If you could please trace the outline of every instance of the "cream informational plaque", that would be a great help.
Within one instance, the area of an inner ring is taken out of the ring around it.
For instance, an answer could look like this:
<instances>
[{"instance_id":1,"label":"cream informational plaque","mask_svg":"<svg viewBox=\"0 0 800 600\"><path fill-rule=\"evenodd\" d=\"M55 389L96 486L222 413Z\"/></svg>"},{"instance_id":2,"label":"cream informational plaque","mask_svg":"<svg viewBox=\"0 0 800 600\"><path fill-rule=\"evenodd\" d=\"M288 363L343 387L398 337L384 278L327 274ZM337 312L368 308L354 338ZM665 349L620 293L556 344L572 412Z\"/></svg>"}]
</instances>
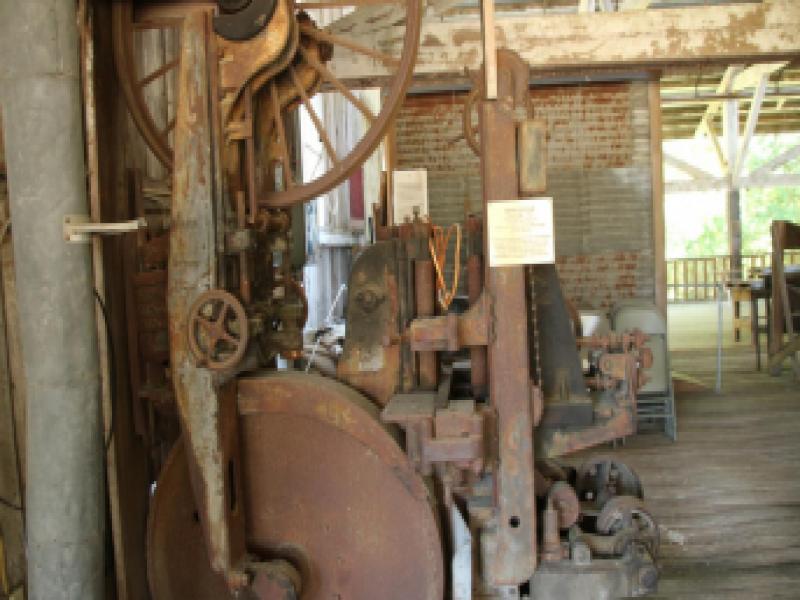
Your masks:
<instances>
[{"instance_id":1,"label":"cream informational plaque","mask_svg":"<svg viewBox=\"0 0 800 600\"><path fill-rule=\"evenodd\" d=\"M536 264L555 263L553 204L552 198L532 198L508 201L492 202L488 204L488 230L489 262L491 267Z\"/></svg>"},{"instance_id":2,"label":"cream informational plaque","mask_svg":"<svg viewBox=\"0 0 800 600\"><path fill-rule=\"evenodd\" d=\"M402 224L407 218L412 220L416 209L421 217L426 217L428 213L428 200L427 171L423 169L415 169L413 170L395 170L392 177L393 185L393 212L394 224Z\"/></svg>"}]
</instances>

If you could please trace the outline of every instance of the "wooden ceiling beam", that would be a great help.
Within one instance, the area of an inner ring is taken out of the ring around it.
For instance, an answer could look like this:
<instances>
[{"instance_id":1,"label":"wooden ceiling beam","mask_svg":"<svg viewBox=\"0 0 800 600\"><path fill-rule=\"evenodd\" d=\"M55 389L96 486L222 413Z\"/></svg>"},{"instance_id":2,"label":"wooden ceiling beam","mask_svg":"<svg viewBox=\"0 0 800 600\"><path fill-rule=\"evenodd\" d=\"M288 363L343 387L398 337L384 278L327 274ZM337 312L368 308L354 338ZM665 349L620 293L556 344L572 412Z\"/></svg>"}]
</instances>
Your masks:
<instances>
[{"instance_id":1,"label":"wooden ceiling beam","mask_svg":"<svg viewBox=\"0 0 800 600\"><path fill-rule=\"evenodd\" d=\"M756 4L738 4L657 10L585 14L497 14L496 33L498 46L511 48L520 53L534 70L592 68L626 65L647 68L658 68L676 64L703 63L760 62L795 56L800 52L800 4L794 0L766 0ZM460 76L465 67L476 70L482 62L480 22L476 14L472 19L427 18L423 23L416 73ZM384 66L368 58L342 52L334 56L332 69L339 78L379 82L388 74ZM374 43L386 52L399 43L401 29L388 22L378 29L373 21L368 29ZM349 25L358 20L359 10L346 17Z\"/></svg>"}]
</instances>

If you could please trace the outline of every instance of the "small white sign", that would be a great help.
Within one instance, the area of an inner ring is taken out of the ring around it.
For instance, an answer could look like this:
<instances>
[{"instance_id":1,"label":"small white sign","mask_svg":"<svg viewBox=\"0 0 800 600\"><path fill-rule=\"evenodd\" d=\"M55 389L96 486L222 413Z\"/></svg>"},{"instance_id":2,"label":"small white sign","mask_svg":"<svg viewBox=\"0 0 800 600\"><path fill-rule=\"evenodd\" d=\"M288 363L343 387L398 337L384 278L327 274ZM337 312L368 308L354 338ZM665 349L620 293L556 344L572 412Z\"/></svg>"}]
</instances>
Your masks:
<instances>
[{"instance_id":1,"label":"small white sign","mask_svg":"<svg viewBox=\"0 0 800 600\"><path fill-rule=\"evenodd\" d=\"M488 203L488 233L489 262L491 267L536 264L550 264L555 262L553 203L552 198L532 198L516 200L495 202Z\"/></svg>"},{"instance_id":2,"label":"small white sign","mask_svg":"<svg viewBox=\"0 0 800 600\"><path fill-rule=\"evenodd\" d=\"M415 209L419 212L420 217L428 217L428 200L427 171L423 169L415 169L413 170L394 170L393 175L392 195L394 224L402 224L406 218L413 220Z\"/></svg>"}]
</instances>

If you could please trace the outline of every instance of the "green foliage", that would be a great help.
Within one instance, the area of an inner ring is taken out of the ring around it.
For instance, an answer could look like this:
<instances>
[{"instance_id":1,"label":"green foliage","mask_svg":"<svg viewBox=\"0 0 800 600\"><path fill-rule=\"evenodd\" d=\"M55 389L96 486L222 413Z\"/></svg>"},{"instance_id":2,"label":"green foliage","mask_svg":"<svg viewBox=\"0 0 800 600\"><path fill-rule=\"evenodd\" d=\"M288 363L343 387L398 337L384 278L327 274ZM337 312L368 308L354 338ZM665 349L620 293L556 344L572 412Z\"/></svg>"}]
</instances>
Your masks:
<instances>
[{"instance_id":1,"label":"green foliage","mask_svg":"<svg viewBox=\"0 0 800 600\"><path fill-rule=\"evenodd\" d=\"M695 257L717 255L727 253L727 227L725 217L717 215L705 222L702 232L696 238L686 242L683 255L687 257Z\"/></svg>"},{"instance_id":2,"label":"green foliage","mask_svg":"<svg viewBox=\"0 0 800 600\"><path fill-rule=\"evenodd\" d=\"M770 227L772 220L787 220L800 223L800 191L796 188L774 188L766 189L761 188L743 191L741 204L742 214L742 254L756 254L771 251ZM685 256L693 257L728 254L728 236L726 218L722 215L716 215L705 221L702 231L696 238L689 240L685 243Z\"/></svg>"},{"instance_id":3,"label":"green foliage","mask_svg":"<svg viewBox=\"0 0 800 600\"><path fill-rule=\"evenodd\" d=\"M742 219L743 253L748 254L767 252L771 250L770 227L772 220L786 220L800 223L800 188L759 188L746 190L742 204Z\"/></svg>"},{"instance_id":4,"label":"green foliage","mask_svg":"<svg viewBox=\"0 0 800 600\"><path fill-rule=\"evenodd\" d=\"M756 188L741 190L742 250L744 254L755 254L771 251L770 231L770 225L773 220L785 220L800 222L800 188L792 187L782 188ZM691 239L684 240L682 249L678 248L673 250L674 255L692 257L728 254L727 216L723 212L706 218L700 233ZM759 136L753 139L744 172L749 173L763 165L788 149L800 143L800 134ZM800 159L796 159L781 167L777 172L797 173L800 169Z\"/></svg>"}]
</instances>

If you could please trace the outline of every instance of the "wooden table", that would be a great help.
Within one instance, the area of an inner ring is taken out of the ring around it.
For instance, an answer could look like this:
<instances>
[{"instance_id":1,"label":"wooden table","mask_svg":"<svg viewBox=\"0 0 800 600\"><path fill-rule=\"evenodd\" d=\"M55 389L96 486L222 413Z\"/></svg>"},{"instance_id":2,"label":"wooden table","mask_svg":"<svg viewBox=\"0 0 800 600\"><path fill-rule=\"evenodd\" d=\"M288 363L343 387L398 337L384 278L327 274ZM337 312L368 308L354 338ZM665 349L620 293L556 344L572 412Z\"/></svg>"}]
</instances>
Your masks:
<instances>
[{"instance_id":1,"label":"wooden table","mask_svg":"<svg viewBox=\"0 0 800 600\"><path fill-rule=\"evenodd\" d=\"M769 342L771 334L770 326L771 314L771 290L767 288L763 280L757 280L752 282L749 290L750 302L750 316L751 336L756 355L756 364L757 370L761 371L761 352L760 335L767 332L768 340L767 347L769 347ZM764 313L763 325L759 315L759 299L764 301Z\"/></svg>"},{"instance_id":2,"label":"wooden table","mask_svg":"<svg viewBox=\"0 0 800 600\"><path fill-rule=\"evenodd\" d=\"M735 342L741 341L741 330L749 325L752 320L752 313L745 317L741 315L741 304L744 302L751 303L751 282L747 281L728 281L725 286L730 290L733 312L733 322L734 338Z\"/></svg>"}]
</instances>

